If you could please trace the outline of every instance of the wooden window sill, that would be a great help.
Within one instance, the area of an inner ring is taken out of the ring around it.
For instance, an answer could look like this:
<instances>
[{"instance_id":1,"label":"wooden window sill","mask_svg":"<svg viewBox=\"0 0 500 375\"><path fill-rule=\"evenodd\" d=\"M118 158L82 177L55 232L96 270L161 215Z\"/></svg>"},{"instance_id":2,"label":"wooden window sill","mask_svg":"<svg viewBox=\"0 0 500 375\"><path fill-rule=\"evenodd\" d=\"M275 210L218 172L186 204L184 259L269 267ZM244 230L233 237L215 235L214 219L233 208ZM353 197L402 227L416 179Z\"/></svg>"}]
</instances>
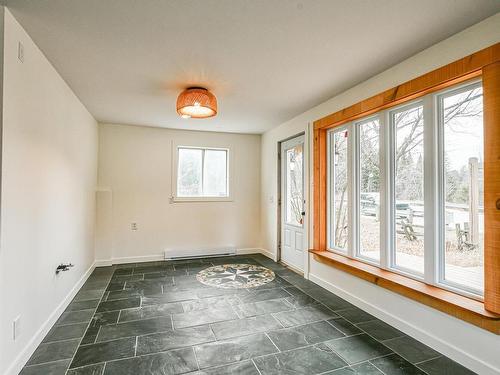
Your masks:
<instances>
[{"instance_id":1,"label":"wooden window sill","mask_svg":"<svg viewBox=\"0 0 500 375\"><path fill-rule=\"evenodd\" d=\"M484 309L484 303L434 286L429 285L393 272L388 271L342 255L333 253L329 251L308 250L313 255L315 260L346 272L382 287L431 307L496 334L500 334L500 316Z\"/></svg>"}]
</instances>

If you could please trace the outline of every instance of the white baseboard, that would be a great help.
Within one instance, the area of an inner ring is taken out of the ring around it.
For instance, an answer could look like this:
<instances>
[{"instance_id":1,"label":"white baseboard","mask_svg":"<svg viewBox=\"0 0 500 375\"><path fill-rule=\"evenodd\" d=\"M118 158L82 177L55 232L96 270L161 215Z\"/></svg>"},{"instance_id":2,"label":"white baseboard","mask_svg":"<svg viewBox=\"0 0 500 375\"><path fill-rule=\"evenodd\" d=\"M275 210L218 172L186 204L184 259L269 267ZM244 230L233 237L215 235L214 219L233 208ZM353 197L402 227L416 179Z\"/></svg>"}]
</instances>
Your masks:
<instances>
[{"instance_id":1,"label":"white baseboard","mask_svg":"<svg viewBox=\"0 0 500 375\"><path fill-rule=\"evenodd\" d=\"M471 369L479 374L500 374L500 369L496 368L473 356L450 343L445 341L429 332L425 331L379 307L365 301L340 287L329 282L319 277L309 273L309 280L319 285L378 318L402 331L410 336L415 338L432 348L447 356L453 360Z\"/></svg>"},{"instance_id":2,"label":"white baseboard","mask_svg":"<svg viewBox=\"0 0 500 375\"><path fill-rule=\"evenodd\" d=\"M119 257L110 259L102 260L96 260L96 266L100 267L105 266L110 266L114 264L121 264L136 263L154 261L160 261L164 260L164 256L161 252L160 254L148 255L141 256L123 257Z\"/></svg>"},{"instance_id":3,"label":"white baseboard","mask_svg":"<svg viewBox=\"0 0 500 375\"><path fill-rule=\"evenodd\" d=\"M275 256L273 253L265 249L259 249L260 251L260 253L274 261L276 261Z\"/></svg>"},{"instance_id":4,"label":"white baseboard","mask_svg":"<svg viewBox=\"0 0 500 375\"><path fill-rule=\"evenodd\" d=\"M236 254L239 255L254 254L258 254L262 252L262 249L258 248L242 248L236 250Z\"/></svg>"},{"instance_id":5,"label":"white baseboard","mask_svg":"<svg viewBox=\"0 0 500 375\"><path fill-rule=\"evenodd\" d=\"M67 295L50 315L40 328L34 335L14 361L7 369L5 375L17 375L22 369L37 348L58 319L81 288L96 267L96 263L94 262L73 287Z\"/></svg>"},{"instance_id":6,"label":"white baseboard","mask_svg":"<svg viewBox=\"0 0 500 375\"><path fill-rule=\"evenodd\" d=\"M163 254L156 254L152 255L148 255L128 257L121 257L109 259L99 260L95 260L95 266L99 267L106 266L110 266L114 264L123 264L144 262L153 261L160 261L164 260ZM271 253L263 249L257 248L241 248L236 250L237 255L251 254L255 254L260 253L272 259L273 257Z\"/></svg>"}]
</instances>

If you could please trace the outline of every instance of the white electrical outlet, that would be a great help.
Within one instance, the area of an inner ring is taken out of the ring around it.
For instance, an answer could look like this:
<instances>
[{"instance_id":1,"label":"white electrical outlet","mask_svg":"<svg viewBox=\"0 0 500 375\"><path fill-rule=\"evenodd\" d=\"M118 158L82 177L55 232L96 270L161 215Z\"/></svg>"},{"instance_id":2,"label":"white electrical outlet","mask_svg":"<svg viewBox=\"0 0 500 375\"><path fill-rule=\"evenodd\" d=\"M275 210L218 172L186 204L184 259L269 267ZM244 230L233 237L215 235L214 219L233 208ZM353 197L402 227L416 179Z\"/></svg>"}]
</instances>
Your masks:
<instances>
[{"instance_id":1,"label":"white electrical outlet","mask_svg":"<svg viewBox=\"0 0 500 375\"><path fill-rule=\"evenodd\" d=\"M136 222L132 222L131 225L131 230L133 231L137 231L138 229L138 224Z\"/></svg>"},{"instance_id":2,"label":"white electrical outlet","mask_svg":"<svg viewBox=\"0 0 500 375\"><path fill-rule=\"evenodd\" d=\"M21 316L17 316L13 321L13 339L15 342L20 335L21 333L21 324L20 326L21 320Z\"/></svg>"},{"instance_id":3,"label":"white electrical outlet","mask_svg":"<svg viewBox=\"0 0 500 375\"><path fill-rule=\"evenodd\" d=\"M18 59L22 62L24 62L24 47L22 43L20 41L18 44Z\"/></svg>"}]
</instances>

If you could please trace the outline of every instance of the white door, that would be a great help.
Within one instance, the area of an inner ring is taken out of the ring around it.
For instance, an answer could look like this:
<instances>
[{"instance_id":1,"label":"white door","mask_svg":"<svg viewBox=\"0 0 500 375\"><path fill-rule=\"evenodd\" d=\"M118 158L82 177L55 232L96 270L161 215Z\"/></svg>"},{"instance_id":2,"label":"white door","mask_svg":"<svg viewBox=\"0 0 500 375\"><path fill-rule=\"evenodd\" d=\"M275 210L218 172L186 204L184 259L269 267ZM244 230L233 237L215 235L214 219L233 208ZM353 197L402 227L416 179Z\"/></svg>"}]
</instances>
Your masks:
<instances>
[{"instance_id":1,"label":"white door","mask_svg":"<svg viewBox=\"0 0 500 375\"><path fill-rule=\"evenodd\" d=\"M302 135L281 143L281 261L290 266L299 270L303 270L303 266L305 239L304 219L305 215L304 186L304 136Z\"/></svg>"}]
</instances>

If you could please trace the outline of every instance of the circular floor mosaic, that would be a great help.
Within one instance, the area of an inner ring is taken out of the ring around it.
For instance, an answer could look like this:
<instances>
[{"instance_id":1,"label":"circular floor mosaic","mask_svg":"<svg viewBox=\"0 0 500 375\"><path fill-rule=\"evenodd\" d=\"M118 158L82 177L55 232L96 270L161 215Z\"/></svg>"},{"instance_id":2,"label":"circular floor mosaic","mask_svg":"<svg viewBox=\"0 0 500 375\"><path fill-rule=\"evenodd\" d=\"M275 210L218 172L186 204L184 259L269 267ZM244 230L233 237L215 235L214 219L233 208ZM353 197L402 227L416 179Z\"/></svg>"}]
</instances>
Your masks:
<instances>
[{"instance_id":1,"label":"circular floor mosaic","mask_svg":"<svg viewBox=\"0 0 500 375\"><path fill-rule=\"evenodd\" d=\"M226 264L210 267L201 271L197 275L197 280L202 283L209 286L228 289L249 288L260 286L270 282L276 277L273 271L267 268L261 266L246 264Z\"/></svg>"}]
</instances>

